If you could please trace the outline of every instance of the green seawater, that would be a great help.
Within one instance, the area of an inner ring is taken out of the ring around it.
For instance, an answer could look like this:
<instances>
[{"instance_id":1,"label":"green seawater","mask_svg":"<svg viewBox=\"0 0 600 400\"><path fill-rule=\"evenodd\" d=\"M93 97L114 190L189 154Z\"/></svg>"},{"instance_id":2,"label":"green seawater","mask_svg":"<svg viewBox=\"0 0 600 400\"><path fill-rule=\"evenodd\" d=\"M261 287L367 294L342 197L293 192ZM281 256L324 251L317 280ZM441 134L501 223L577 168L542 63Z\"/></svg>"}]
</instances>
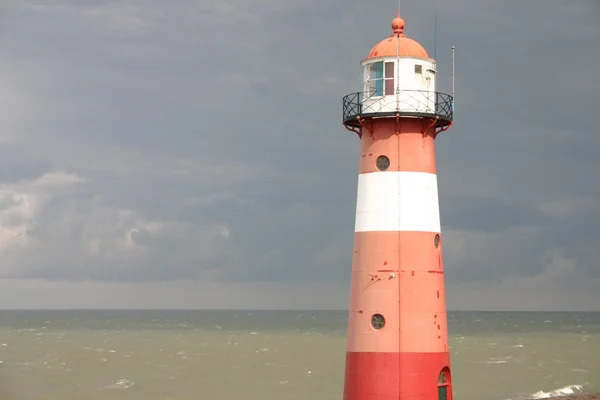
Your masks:
<instances>
[{"instance_id":1,"label":"green seawater","mask_svg":"<svg viewBox=\"0 0 600 400\"><path fill-rule=\"evenodd\" d=\"M0 311L0 400L188 400L342 400L347 311ZM600 392L600 313L550 313L450 312L449 317L450 340L455 400L495 400L541 398L571 392Z\"/></svg>"}]
</instances>

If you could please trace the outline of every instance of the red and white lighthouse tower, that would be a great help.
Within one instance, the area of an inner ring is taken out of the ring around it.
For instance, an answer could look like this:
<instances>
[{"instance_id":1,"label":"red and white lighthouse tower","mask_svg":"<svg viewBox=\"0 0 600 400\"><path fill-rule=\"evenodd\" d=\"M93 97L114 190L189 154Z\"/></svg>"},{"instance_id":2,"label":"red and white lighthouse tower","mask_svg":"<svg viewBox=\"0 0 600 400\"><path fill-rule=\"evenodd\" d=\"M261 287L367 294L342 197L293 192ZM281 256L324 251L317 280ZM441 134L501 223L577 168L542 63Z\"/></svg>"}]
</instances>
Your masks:
<instances>
[{"instance_id":1,"label":"red and white lighthouse tower","mask_svg":"<svg viewBox=\"0 0 600 400\"><path fill-rule=\"evenodd\" d=\"M437 135L451 126L453 119L453 96L436 92L436 63L421 45L404 35L404 20L398 15L392 22L392 35L374 46L366 59L361 62L364 69L364 86L361 92L345 96L343 100L343 122L347 129L357 133L361 141L347 346L344 393L344 400L452 400L452 393L442 252L442 245L434 144Z\"/></svg>"}]
</instances>

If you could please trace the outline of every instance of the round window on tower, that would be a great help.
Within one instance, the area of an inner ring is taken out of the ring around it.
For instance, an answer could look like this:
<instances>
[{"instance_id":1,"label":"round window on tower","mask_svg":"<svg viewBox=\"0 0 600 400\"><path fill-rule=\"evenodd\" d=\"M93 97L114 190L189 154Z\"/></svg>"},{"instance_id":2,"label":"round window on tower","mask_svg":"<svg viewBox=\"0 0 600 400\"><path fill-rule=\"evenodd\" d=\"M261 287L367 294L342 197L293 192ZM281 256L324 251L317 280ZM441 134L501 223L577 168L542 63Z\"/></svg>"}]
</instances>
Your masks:
<instances>
[{"instance_id":1,"label":"round window on tower","mask_svg":"<svg viewBox=\"0 0 600 400\"><path fill-rule=\"evenodd\" d=\"M388 169L390 165L390 161L388 157L384 155L380 155L376 160L376 166L378 170L383 171L384 171Z\"/></svg>"},{"instance_id":2,"label":"round window on tower","mask_svg":"<svg viewBox=\"0 0 600 400\"><path fill-rule=\"evenodd\" d=\"M371 319L371 325L374 329L379 330L383 328L385 324L385 320L383 316L380 314L374 314Z\"/></svg>"},{"instance_id":3,"label":"round window on tower","mask_svg":"<svg viewBox=\"0 0 600 400\"><path fill-rule=\"evenodd\" d=\"M434 244L436 248L438 248L440 243L440 235L438 234L436 234L434 238Z\"/></svg>"}]
</instances>

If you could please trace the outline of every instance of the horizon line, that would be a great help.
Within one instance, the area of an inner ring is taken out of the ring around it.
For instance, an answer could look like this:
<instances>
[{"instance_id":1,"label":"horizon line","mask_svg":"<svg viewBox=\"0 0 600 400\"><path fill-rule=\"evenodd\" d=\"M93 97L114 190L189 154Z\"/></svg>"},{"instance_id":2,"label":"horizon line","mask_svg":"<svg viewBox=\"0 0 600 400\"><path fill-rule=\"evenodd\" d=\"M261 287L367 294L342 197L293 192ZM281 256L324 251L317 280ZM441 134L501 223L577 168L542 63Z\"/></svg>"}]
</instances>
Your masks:
<instances>
[{"instance_id":1,"label":"horizon line","mask_svg":"<svg viewBox=\"0 0 600 400\"><path fill-rule=\"evenodd\" d=\"M169 308L92 308L74 308L70 307L60 308L0 308L0 312L5 311L227 311L250 312L273 311L288 312L348 312L348 309L321 309L299 308L280 309L270 308ZM533 310L529 309L517 310L493 309L484 310L476 309L449 309L447 313L462 312L501 313L600 313L600 310Z\"/></svg>"}]
</instances>

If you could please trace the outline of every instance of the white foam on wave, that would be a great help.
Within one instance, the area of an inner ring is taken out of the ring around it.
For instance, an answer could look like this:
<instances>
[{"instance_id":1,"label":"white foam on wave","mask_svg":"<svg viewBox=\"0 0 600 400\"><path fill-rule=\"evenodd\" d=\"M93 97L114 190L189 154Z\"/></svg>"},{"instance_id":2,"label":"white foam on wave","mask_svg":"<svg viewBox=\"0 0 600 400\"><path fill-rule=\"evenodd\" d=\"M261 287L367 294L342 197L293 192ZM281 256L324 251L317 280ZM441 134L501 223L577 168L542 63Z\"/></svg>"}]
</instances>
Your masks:
<instances>
[{"instance_id":1,"label":"white foam on wave","mask_svg":"<svg viewBox=\"0 0 600 400\"><path fill-rule=\"evenodd\" d=\"M114 381L102 386L102 389L106 390L123 389L127 389L132 387L136 384L132 381L127 379L119 379L121 380Z\"/></svg>"},{"instance_id":2,"label":"white foam on wave","mask_svg":"<svg viewBox=\"0 0 600 400\"><path fill-rule=\"evenodd\" d=\"M513 358L513 356L508 355L510 356L498 357L494 357L488 359L490 360L509 360Z\"/></svg>"},{"instance_id":3,"label":"white foam on wave","mask_svg":"<svg viewBox=\"0 0 600 400\"><path fill-rule=\"evenodd\" d=\"M570 395L582 392L582 385L578 385L569 385L549 392L539 391L529 396L533 399L543 399L562 396Z\"/></svg>"},{"instance_id":4,"label":"white foam on wave","mask_svg":"<svg viewBox=\"0 0 600 400\"><path fill-rule=\"evenodd\" d=\"M496 364L504 364L513 359L513 356L505 356L507 357L502 357L490 358L486 360L469 361L469 360L465 362L475 363Z\"/></svg>"}]
</instances>

